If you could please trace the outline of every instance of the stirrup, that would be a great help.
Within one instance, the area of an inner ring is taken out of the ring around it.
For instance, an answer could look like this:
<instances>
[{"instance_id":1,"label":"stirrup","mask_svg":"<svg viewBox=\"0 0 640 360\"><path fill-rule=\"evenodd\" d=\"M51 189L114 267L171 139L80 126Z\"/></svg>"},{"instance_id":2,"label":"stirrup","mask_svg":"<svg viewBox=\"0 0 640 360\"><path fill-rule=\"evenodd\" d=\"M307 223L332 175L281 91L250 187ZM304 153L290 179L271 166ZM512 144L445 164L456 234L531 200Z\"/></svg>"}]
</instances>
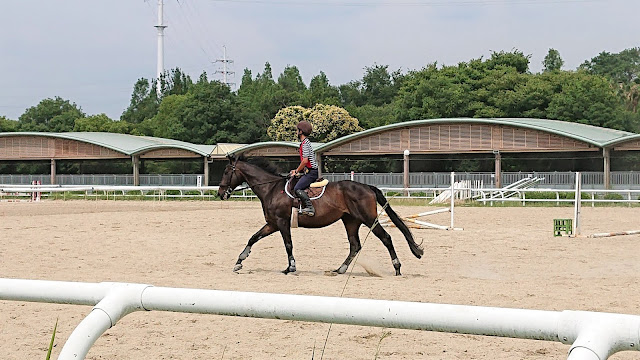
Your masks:
<instances>
[{"instance_id":1,"label":"stirrup","mask_svg":"<svg viewBox=\"0 0 640 360\"><path fill-rule=\"evenodd\" d=\"M312 207L304 207L306 208L301 208L299 211L299 213L304 215L313 216L315 215L315 209Z\"/></svg>"}]
</instances>

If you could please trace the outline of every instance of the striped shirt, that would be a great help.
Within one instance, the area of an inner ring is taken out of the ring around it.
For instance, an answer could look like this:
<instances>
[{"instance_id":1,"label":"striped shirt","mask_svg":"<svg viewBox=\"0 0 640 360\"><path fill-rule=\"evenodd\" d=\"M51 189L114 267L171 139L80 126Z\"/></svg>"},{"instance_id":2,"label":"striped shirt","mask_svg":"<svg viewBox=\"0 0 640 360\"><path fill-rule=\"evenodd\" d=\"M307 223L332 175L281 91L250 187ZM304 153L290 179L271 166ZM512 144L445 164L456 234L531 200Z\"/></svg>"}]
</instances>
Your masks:
<instances>
[{"instance_id":1,"label":"striped shirt","mask_svg":"<svg viewBox=\"0 0 640 360\"><path fill-rule=\"evenodd\" d=\"M301 161L305 158L309 159L309 164L307 164L307 167L313 169L318 169L315 153L311 145L309 138L305 138L300 145L300 155Z\"/></svg>"}]
</instances>

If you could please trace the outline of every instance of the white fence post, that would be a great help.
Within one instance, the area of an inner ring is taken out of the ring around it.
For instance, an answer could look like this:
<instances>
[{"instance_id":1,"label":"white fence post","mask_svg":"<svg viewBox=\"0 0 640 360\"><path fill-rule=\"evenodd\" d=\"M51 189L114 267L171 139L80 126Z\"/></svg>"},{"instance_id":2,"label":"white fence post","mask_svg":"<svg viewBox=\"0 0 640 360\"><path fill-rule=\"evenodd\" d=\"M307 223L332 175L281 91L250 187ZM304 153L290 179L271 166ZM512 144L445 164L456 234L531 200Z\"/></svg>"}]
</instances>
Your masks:
<instances>
[{"instance_id":1,"label":"white fence post","mask_svg":"<svg viewBox=\"0 0 640 360\"><path fill-rule=\"evenodd\" d=\"M575 236L580 236L580 223L581 201L581 173L576 171L575 192L575 204L574 209L573 234Z\"/></svg>"}]
</instances>

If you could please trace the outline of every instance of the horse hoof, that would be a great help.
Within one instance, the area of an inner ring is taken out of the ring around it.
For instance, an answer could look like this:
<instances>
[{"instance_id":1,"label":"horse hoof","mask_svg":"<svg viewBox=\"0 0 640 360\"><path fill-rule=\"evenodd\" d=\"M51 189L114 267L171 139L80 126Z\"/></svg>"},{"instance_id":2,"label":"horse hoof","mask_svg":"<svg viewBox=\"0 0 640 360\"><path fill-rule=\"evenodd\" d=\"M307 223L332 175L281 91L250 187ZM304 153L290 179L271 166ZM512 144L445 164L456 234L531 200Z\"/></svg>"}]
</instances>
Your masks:
<instances>
[{"instance_id":1,"label":"horse hoof","mask_svg":"<svg viewBox=\"0 0 640 360\"><path fill-rule=\"evenodd\" d=\"M401 274L399 269L396 269L396 274L394 275L399 276L401 275Z\"/></svg>"},{"instance_id":2,"label":"horse hoof","mask_svg":"<svg viewBox=\"0 0 640 360\"><path fill-rule=\"evenodd\" d=\"M234 272L237 272L242 269L242 264L236 264L233 269Z\"/></svg>"},{"instance_id":3,"label":"horse hoof","mask_svg":"<svg viewBox=\"0 0 640 360\"><path fill-rule=\"evenodd\" d=\"M346 272L347 268L347 267L343 265L339 268L333 271L339 274L344 274Z\"/></svg>"},{"instance_id":4,"label":"horse hoof","mask_svg":"<svg viewBox=\"0 0 640 360\"><path fill-rule=\"evenodd\" d=\"M285 274L285 275L296 271L296 268L291 266L281 272Z\"/></svg>"}]
</instances>

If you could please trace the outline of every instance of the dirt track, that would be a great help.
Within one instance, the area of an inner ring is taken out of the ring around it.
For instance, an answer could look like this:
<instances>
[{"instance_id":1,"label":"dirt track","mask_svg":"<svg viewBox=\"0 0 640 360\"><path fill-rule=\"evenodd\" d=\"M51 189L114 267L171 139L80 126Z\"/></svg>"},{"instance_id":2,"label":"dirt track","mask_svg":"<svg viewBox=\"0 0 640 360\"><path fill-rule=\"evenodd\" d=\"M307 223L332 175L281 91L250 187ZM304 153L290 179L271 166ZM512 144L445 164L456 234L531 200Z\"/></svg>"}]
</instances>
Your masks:
<instances>
[{"instance_id":1,"label":"dirt track","mask_svg":"<svg viewBox=\"0 0 640 360\"><path fill-rule=\"evenodd\" d=\"M0 203L0 277L94 282L109 281L146 283L165 286L339 296L348 276L325 276L325 271L337 268L349 252L346 236L341 223L320 230L293 229L298 274L286 276L278 272L286 267L286 256L280 235L273 235L257 243L240 274L231 273L234 262L248 239L264 222L257 202L46 201L41 203ZM600 239L553 238L552 218L572 218L572 208L456 208L456 226L464 227L465 231L412 230L419 243L423 241L426 256L421 260L414 258L399 231L390 229L402 265L403 276L396 278L386 249L375 237L367 238L359 260L383 277L371 277L357 264L343 296L354 297L552 310L585 310L640 314L637 289L640 266L637 255L640 235ZM97 341L87 359L313 359L319 359L329 326L325 324L187 314L137 312L127 316ZM565 359L568 346L557 343L341 325L332 326L323 359L374 359L378 351L378 359ZM44 359L54 323L59 318L57 339L52 358L56 358L68 336L91 307L0 301L0 338L3 359ZM583 213L583 233L589 233L640 229L640 208L584 208ZM395 207L400 214L418 213L421 207ZM619 353L611 359L640 358L639 353ZM432 217L433 222L448 224L448 213ZM361 229L361 239L366 237L367 229Z\"/></svg>"}]
</instances>

